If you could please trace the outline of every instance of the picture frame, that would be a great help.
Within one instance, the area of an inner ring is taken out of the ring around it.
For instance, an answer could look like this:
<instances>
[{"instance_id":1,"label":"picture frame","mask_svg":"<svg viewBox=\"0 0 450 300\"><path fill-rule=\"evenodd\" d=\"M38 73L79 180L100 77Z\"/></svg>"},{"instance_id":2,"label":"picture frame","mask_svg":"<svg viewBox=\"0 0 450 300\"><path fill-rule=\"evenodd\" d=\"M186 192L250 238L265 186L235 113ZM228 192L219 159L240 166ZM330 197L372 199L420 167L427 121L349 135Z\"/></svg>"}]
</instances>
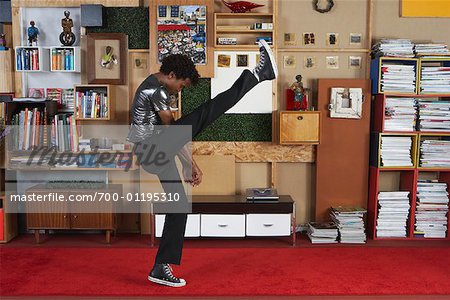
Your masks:
<instances>
[{"instance_id":1,"label":"picture frame","mask_svg":"<svg viewBox=\"0 0 450 300\"><path fill-rule=\"evenodd\" d=\"M287 46L295 46L296 44L296 33L284 33L284 45Z\"/></svg>"},{"instance_id":2,"label":"picture frame","mask_svg":"<svg viewBox=\"0 0 450 300\"><path fill-rule=\"evenodd\" d=\"M236 66L239 67L248 67L248 55L246 54L237 54L236 57Z\"/></svg>"},{"instance_id":3,"label":"picture frame","mask_svg":"<svg viewBox=\"0 0 450 300\"><path fill-rule=\"evenodd\" d=\"M289 56L283 56L283 64L284 68L295 68L296 66L296 60L295 56L291 55L287 55Z\"/></svg>"},{"instance_id":4,"label":"picture frame","mask_svg":"<svg viewBox=\"0 0 450 300\"><path fill-rule=\"evenodd\" d=\"M337 56L326 56L326 68L329 69L339 69L339 57Z\"/></svg>"},{"instance_id":5,"label":"picture frame","mask_svg":"<svg viewBox=\"0 0 450 300\"><path fill-rule=\"evenodd\" d=\"M231 66L231 56L229 55L218 55L218 67L225 68L230 68Z\"/></svg>"},{"instance_id":6,"label":"picture frame","mask_svg":"<svg viewBox=\"0 0 450 300\"><path fill-rule=\"evenodd\" d=\"M350 33L349 40L349 44L352 45L361 45L362 43L362 34L360 33Z\"/></svg>"},{"instance_id":7,"label":"picture frame","mask_svg":"<svg viewBox=\"0 0 450 300\"><path fill-rule=\"evenodd\" d=\"M304 32L303 35L303 45L307 46L308 45L315 45L315 33L313 32Z\"/></svg>"},{"instance_id":8,"label":"picture frame","mask_svg":"<svg viewBox=\"0 0 450 300\"><path fill-rule=\"evenodd\" d=\"M305 56L304 59L304 68L307 69L312 69L317 67L317 61L315 56Z\"/></svg>"},{"instance_id":9,"label":"picture frame","mask_svg":"<svg viewBox=\"0 0 450 300\"><path fill-rule=\"evenodd\" d=\"M349 56L348 63L349 61L349 69L361 69L362 57L360 56Z\"/></svg>"},{"instance_id":10,"label":"picture frame","mask_svg":"<svg viewBox=\"0 0 450 300\"><path fill-rule=\"evenodd\" d=\"M171 54L184 54L191 57L201 77L208 78L214 77L214 69L215 65L214 56L214 24L214 0L194 0L190 1L178 0L150 0L149 7L149 34L150 42L149 69L150 73L154 73L158 72L161 66L161 62L164 57Z\"/></svg>"},{"instance_id":11,"label":"picture frame","mask_svg":"<svg viewBox=\"0 0 450 300\"><path fill-rule=\"evenodd\" d=\"M87 79L89 84L112 84L121 85L125 84L127 67L128 40L128 36L122 33L89 33L87 36L87 62L86 67Z\"/></svg>"},{"instance_id":12,"label":"picture frame","mask_svg":"<svg viewBox=\"0 0 450 300\"><path fill-rule=\"evenodd\" d=\"M360 119L362 116L362 111L363 93L362 88L352 88L332 87L331 90L331 97L329 106L330 114L330 118Z\"/></svg>"},{"instance_id":13,"label":"picture frame","mask_svg":"<svg viewBox=\"0 0 450 300\"><path fill-rule=\"evenodd\" d=\"M329 46L338 46L339 44L339 34L337 33L327 33L326 36L327 36L326 40L326 44Z\"/></svg>"}]
</instances>

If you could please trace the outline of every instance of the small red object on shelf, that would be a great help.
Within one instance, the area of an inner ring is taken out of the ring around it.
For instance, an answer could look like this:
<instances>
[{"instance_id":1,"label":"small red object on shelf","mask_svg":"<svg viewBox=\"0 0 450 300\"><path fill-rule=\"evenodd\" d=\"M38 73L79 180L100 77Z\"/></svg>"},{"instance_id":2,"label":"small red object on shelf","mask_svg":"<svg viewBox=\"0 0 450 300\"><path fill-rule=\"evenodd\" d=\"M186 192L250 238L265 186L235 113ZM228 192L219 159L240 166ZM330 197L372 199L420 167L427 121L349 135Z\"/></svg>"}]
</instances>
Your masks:
<instances>
[{"instance_id":1,"label":"small red object on shelf","mask_svg":"<svg viewBox=\"0 0 450 300\"><path fill-rule=\"evenodd\" d=\"M295 92L291 89L286 89L286 110L297 111L306 111L308 108L308 101L307 96L308 95L304 94L301 100L300 99L296 99L295 94Z\"/></svg>"},{"instance_id":2,"label":"small red object on shelf","mask_svg":"<svg viewBox=\"0 0 450 300\"><path fill-rule=\"evenodd\" d=\"M229 2L222 0L222 1L226 7L227 7L234 13L241 13L250 12L252 9L260 7L262 7L265 5L262 5L250 2L245 1Z\"/></svg>"}]
</instances>

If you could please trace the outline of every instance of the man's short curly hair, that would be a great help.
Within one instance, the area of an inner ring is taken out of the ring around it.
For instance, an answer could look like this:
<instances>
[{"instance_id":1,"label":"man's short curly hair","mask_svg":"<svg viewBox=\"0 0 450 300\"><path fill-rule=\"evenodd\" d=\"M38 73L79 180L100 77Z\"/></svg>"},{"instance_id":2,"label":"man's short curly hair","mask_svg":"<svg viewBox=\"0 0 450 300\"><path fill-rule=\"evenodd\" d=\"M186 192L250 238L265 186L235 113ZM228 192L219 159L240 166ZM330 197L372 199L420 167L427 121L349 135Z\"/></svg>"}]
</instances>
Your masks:
<instances>
[{"instance_id":1,"label":"man's short curly hair","mask_svg":"<svg viewBox=\"0 0 450 300\"><path fill-rule=\"evenodd\" d=\"M176 54L167 56L163 59L162 64L160 68L160 72L167 75L171 72L174 72L176 78L181 79L185 79L189 78L192 85L196 85L199 80L199 74L194 64L191 59L187 56L182 54Z\"/></svg>"}]
</instances>

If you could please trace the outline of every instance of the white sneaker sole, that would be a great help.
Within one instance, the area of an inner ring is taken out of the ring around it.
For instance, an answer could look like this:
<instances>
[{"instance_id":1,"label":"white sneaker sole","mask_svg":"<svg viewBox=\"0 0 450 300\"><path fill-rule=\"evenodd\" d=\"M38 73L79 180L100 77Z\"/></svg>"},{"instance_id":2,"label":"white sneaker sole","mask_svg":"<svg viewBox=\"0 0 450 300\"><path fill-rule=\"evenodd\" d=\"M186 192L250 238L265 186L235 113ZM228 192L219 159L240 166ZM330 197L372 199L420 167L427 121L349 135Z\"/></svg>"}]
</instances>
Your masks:
<instances>
[{"instance_id":1,"label":"white sneaker sole","mask_svg":"<svg viewBox=\"0 0 450 300\"><path fill-rule=\"evenodd\" d=\"M186 285L186 283L185 281L180 283L174 283L163 280L149 276L148 275L148 280L155 283L163 285L165 285L173 287L181 287Z\"/></svg>"},{"instance_id":2,"label":"white sneaker sole","mask_svg":"<svg viewBox=\"0 0 450 300\"><path fill-rule=\"evenodd\" d=\"M279 77L278 76L278 70L275 59L274 58L273 53L270 47L264 39L259 40L259 41L264 48L265 48L267 53L268 53L270 61L275 74L275 78Z\"/></svg>"}]
</instances>

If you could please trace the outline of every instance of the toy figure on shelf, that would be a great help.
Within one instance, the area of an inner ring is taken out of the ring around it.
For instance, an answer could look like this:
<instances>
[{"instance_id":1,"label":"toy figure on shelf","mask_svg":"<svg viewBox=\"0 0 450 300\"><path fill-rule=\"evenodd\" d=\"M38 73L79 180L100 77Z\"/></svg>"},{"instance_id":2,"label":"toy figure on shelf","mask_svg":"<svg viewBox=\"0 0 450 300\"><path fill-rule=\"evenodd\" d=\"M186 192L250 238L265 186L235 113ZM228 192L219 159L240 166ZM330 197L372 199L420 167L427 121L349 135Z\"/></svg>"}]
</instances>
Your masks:
<instances>
[{"instance_id":1,"label":"toy figure on shelf","mask_svg":"<svg viewBox=\"0 0 450 300\"><path fill-rule=\"evenodd\" d=\"M34 41L37 47L37 38L40 33L39 34L39 30L36 26L35 28L35 23L34 21L30 21L30 26L27 31L28 35L29 46L33 46L33 43Z\"/></svg>"},{"instance_id":2,"label":"toy figure on shelf","mask_svg":"<svg viewBox=\"0 0 450 300\"><path fill-rule=\"evenodd\" d=\"M308 108L308 98L306 92L310 90L309 89L303 87L302 79L302 75L297 75L296 78L296 82L293 83L290 87L290 88L294 93L294 110L307 110Z\"/></svg>"},{"instance_id":3,"label":"toy figure on shelf","mask_svg":"<svg viewBox=\"0 0 450 300\"><path fill-rule=\"evenodd\" d=\"M61 25L63 28L63 32L60 34L59 39L63 46L71 46L75 43L76 39L75 34L72 32L73 22L71 18L69 18L70 14L70 11L64 11L65 19L64 17L61 21Z\"/></svg>"},{"instance_id":4,"label":"toy figure on shelf","mask_svg":"<svg viewBox=\"0 0 450 300\"><path fill-rule=\"evenodd\" d=\"M0 50L8 50L8 48L6 46L6 40L5 35L7 34L3 33L0 33Z\"/></svg>"},{"instance_id":5,"label":"toy figure on shelf","mask_svg":"<svg viewBox=\"0 0 450 300\"><path fill-rule=\"evenodd\" d=\"M112 68L113 64L117 64L118 63L117 59L115 55L113 55L113 50L111 46L107 46L106 48L106 52L103 56L102 54L101 62L101 66L108 69Z\"/></svg>"},{"instance_id":6,"label":"toy figure on shelf","mask_svg":"<svg viewBox=\"0 0 450 300\"><path fill-rule=\"evenodd\" d=\"M233 13L242 13L251 12L252 9L262 7L265 5L262 5L250 2L244 1L232 2L232 3L222 0L222 1L226 7L227 6Z\"/></svg>"}]
</instances>

